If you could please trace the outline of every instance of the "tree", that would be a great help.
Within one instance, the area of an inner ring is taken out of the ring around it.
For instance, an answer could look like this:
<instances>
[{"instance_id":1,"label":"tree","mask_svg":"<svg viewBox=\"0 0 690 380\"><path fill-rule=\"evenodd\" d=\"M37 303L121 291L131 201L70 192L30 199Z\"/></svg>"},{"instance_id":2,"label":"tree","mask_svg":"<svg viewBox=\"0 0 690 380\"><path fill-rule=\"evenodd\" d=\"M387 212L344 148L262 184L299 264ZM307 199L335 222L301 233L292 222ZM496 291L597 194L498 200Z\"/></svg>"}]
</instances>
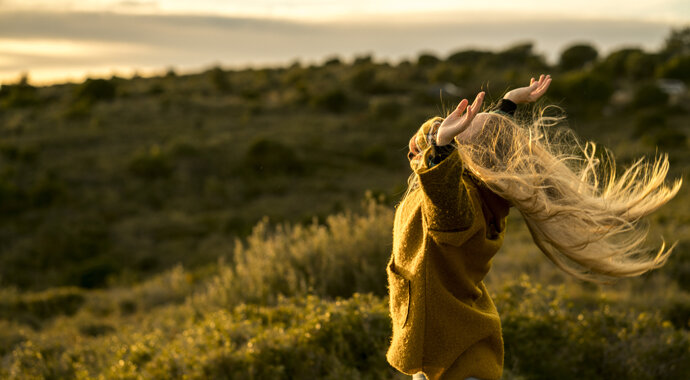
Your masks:
<instances>
[{"instance_id":1,"label":"tree","mask_svg":"<svg viewBox=\"0 0 690 380\"><path fill-rule=\"evenodd\" d=\"M423 53L419 55L418 60L418 65L421 66L433 66L440 62L440 59L436 56L430 53Z\"/></svg>"},{"instance_id":2,"label":"tree","mask_svg":"<svg viewBox=\"0 0 690 380\"><path fill-rule=\"evenodd\" d=\"M663 50L663 54L667 57L671 57L679 55L690 55L690 27L684 27L686 28L672 30L671 34L666 40L665 45Z\"/></svg>"},{"instance_id":3,"label":"tree","mask_svg":"<svg viewBox=\"0 0 690 380\"><path fill-rule=\"evenodd\" d=\"M466 65L472 65L477 64L483 60L494 55L494 53L487 51L473 50L457 51L448 56L447 61L455 64Z\"/></svg>"},{"instance_id":4,"label":"tree","mask_svg":"<svg viewBox=\"0 0 690 380\"><path fill-rule=\"evenodd\" d=\"M580 69L588 63L595 61L598 56L598 51L592 46L588 44L576 44L569 47L562 52L560 59L560 67L564 70L571 70Z\"/></svg>"}]
</instances>

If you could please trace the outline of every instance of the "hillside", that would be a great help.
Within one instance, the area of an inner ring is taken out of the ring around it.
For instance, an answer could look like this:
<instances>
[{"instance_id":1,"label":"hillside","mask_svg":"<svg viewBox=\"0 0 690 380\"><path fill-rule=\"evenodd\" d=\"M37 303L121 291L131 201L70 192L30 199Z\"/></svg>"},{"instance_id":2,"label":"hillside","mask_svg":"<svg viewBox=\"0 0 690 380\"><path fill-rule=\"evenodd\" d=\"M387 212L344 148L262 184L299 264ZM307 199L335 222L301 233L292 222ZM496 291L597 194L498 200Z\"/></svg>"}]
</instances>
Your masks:
<instances>
[{"instance_id":1,"label":"hillside","mask_svg":"<svg viewBox=\"0 0 690 380\"><path fill-rule=\"evenodd\" d=\"M690 103L690 48L687 29L673 32L658 53L626 48L602 57L589 45L567 47L558 65L551 67L526 44L499 51L460 51L444 58L422 53L415 62L385 63L366 55L347 63L335 57L318 66L294 65L267 69L225 70L219 66L197 74L168 73L162 77L90 79L83 83L35 87L26 79L0 88L0 377L23 378L235 378L395 378L383 355L390 335L384 266L390 252L393 207L405 190L409 168L406 158L408 139L422 122L483 89L494 102L509 88L528 83L530 77L548 71L555 81L541 105L558 104L568 115L568 123L579 135L612 149L622 167L639 157L667 153L671 162L671 178L684 178L689 167ZM677 379L690 376L690 192L686 183L677 197L650 219L651 244L659 244L659 236L678 244L667 266L651 274L606 286L586 285L566 277L539 253L516 212L509 216L508 237L487 280L502 317L506 346L506 379L583 378Z\"/></svg>"}]
</instances>

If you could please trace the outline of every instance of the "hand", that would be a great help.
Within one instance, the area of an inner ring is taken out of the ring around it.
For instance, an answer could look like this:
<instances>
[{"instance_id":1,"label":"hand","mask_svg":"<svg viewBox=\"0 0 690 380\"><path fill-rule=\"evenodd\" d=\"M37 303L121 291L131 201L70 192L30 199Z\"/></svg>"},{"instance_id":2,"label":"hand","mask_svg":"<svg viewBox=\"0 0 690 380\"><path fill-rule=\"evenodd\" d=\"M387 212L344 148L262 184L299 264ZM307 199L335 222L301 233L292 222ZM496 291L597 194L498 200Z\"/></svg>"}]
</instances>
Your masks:
<instances>
[{"instance_id":1,"label":"hand","mask_svg":"<svg viewBox=\"0 0 690 380\"><path fill-rule=\"evenodd\" d=\"M533 102L540 98L547 90L551 82L551 78L550 75L546 75L541 74L538 81L531 77L530 86L518 88L508 92L504 97L504 98L512 101L517 104Z\"/></svg>"},{"instance_id":2,"label":"hand","mask_svg":"<svg viewBox=\"0 0 690 380\"><path fill-rule=\"evenodd\" d=\"M476 97L472 105L468 107L469 103L467 99L463 99L455 110L450 114L445 119L441 124L437 133L436 144L439 146L447 145L449 143L469 126L481 107L485 94L484 92L480 92ZM463 113L467 108L467 112L463 115Z\"/></svg>"}]
</instances>

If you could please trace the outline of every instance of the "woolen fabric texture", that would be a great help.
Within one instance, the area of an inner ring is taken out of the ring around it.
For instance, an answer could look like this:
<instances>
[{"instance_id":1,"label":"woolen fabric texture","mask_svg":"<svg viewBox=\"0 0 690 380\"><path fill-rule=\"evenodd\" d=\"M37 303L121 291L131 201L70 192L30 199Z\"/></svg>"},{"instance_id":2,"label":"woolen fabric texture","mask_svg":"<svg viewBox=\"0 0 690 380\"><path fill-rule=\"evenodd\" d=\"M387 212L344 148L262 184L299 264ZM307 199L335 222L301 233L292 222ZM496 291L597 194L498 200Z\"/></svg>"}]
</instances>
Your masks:
<instances>
[{"instance_id":1,"label":"woolen fabric texture","mask_svg":"<svg viewBox=\"0 0 690 380\"><path fill-rule=\"evenodd\" d=\"M509 203L489 190L464 170L457 149L433 168L426 166L434 147L429 146L423 153L421 164L414 170L420 181L396 209L393 236L393 251L387 267L393 334L387 357L390 364L401 372L408 374L423 372L430 380L475 377L488 380L501 378L503 364L503 343L499 316L483 282L491 266L491 260L502 244Z\"/></svg>"}]
</instances>

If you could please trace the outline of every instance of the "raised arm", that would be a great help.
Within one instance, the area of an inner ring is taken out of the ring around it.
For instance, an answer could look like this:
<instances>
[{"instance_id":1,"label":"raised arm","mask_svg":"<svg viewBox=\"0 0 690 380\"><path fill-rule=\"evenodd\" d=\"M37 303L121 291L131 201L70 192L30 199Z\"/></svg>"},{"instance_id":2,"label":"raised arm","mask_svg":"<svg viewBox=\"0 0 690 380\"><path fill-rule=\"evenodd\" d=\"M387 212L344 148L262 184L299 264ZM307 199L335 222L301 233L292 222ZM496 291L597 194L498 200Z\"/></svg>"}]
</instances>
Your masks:
<instances>
[{"instance_id":1,"label":"raised arm","mask_svg":"<svg viewBox=\"0 0 690 380\"><path fill-rule=\"evenodd\" d=\"M529 86L517 88L506 93L503 98L511 101L516 104L529 103L538 100L541 96L545 94L551 83L551 76L542 74L537 81L533 78L531 78Z\"/></svg>"},{"instance_id":2,"label":"raised arm","mask_svg":"<svg viewBox=\"0 0 690 380\"><path fill-rule=\"evenodd\" d=\"M472 105L468 107L469 102L464 98L455 110L438 125L436 133L433 133L433 125L427 138L431 140L431 146L423 153L421 166L415 170L424 195L422 209L429 230L433 232L455 232L467 229L472 224L473 213L466 187L462 180L463 166L456 148L449 143L460 133L469 126L481 107L484 96L483 92L478 94ZM439 162L434 162L439 156L443 156ZM429 121L439 123L438 119Z\"/></svg>"}]
</instances>

